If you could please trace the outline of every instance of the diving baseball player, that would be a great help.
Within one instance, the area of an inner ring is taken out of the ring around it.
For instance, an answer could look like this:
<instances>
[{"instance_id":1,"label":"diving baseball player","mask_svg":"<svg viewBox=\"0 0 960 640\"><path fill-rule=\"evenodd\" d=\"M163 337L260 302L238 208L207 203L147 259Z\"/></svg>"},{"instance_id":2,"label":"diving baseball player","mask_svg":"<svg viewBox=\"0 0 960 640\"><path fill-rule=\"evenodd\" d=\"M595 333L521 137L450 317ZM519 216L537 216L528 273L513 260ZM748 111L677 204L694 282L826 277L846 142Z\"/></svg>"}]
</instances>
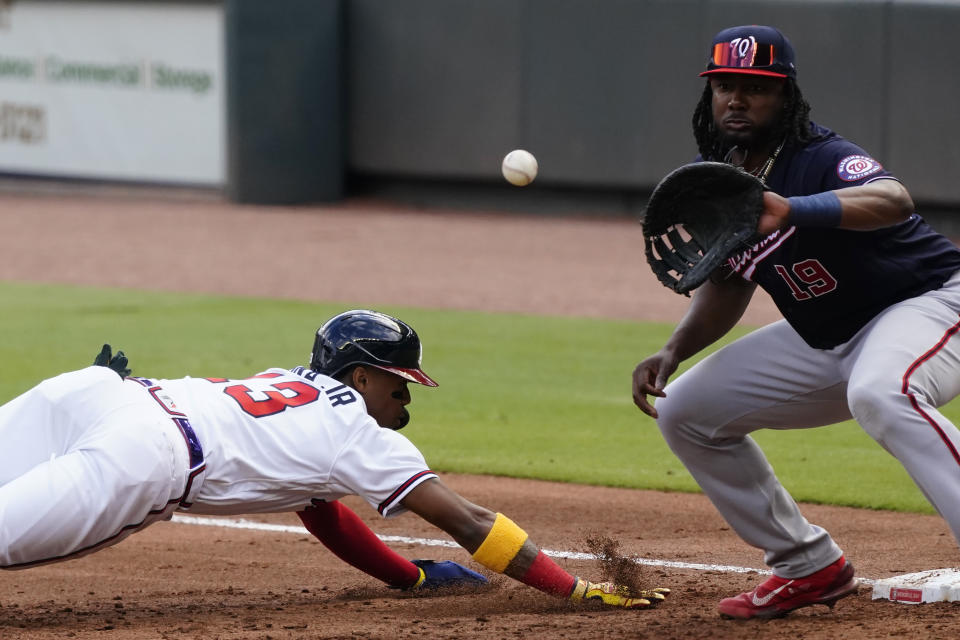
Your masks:
<instances>
[{"instance_id":1,"label":"diving baseball player","mask_svg":"<svg viewBox=\"0 0 960 640\"><path fill-rule=\"evenodd\" d=\"M663 436L728 523L748 543L763 550L774 575L749 592L721 600L719 613L732 618L774 617L811 604L832 604L858 589L853 567L827 532L806 520L749 434L760 428L797 429L829 425L852 418L877 442L899 460L960 541L960 432L937 409L960 393L960 250L916 215L908 190L868 152L808 119L809 107L798 89L793 47L777 29L764 26L741 26L720 31L711 43L704 93L694 115L694 131L702 159L737 164L765 181L764 208L758 227L764 239L732 258L696 291L688 311L660 351L640 362L633 373L633 397L639 408L656 419ZM771 295L785 319L751 333L711 355L665 386L679 364L723 336L741 317L758 285ZM657 396L655 409L647 398Z\"/></svg>"},{"instance_id":2,"label":"diving baseball player","mask_svg":"<svg viewBox=\"0 0 960 640\"><path fill-rule=\"evenodd\" d=\"M642 608L664 599L664 589L630 595L613 583L595 583L570 575L541 552L521 528L505 516L469 502L444 485L411 442L396 431L408 423L409 382L434 387L438 385L421 369L421 342L413 329L402 321L374 311L354 310L333 317L317 331L309 368L270 369L246 379L192 378L161 380L129 376L125 356L102 353L97 365L48 379L0 408L0 568L19 569L81 556L113 544L180 509L202 514L239 514L296 511L308 530L343 560L394 587L413 589L488 582L483 576L453 562L409 561L391 550L338 498L360 495L385 518L410 510L450 534L480 564L556 596L626 608Z\"/></svg>"}]
</instances>

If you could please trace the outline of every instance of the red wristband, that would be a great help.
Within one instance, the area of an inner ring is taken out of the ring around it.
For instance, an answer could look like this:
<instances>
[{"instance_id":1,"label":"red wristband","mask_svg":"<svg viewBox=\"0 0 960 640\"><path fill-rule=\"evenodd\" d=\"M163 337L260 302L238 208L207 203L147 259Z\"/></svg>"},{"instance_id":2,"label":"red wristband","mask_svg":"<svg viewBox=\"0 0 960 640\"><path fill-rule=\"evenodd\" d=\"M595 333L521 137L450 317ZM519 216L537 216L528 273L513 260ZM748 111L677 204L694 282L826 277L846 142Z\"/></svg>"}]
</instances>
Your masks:
<instances>
[{"instance_id":1,"label":"red wristband","mask_svg":"<svg viewBox=\"0 0 960 640\"><path fill-rule=\"evenodd\" d=\"M569 596L575 586L576 578L563 569L540 550L531 565L520 581L527 585L549 594L565 598Z\"/></svg>"}]
</instances>

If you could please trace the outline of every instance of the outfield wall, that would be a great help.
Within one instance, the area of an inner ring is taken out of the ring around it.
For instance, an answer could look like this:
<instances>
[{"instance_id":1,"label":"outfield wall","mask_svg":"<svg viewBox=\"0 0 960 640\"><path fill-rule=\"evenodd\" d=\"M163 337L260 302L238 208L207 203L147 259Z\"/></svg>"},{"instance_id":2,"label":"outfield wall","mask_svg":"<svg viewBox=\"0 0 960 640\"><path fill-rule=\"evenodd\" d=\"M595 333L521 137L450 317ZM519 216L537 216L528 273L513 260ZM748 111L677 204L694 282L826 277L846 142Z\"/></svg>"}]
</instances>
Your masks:
<instances>
[{"instance_id":1,"label":"outfield wall","mask_svg":"<svg viewBox=\"0 0 960 640\"><path fill-rule=\"evenodd\" d=\"M88 1L17 0L0 6L0 172L210 186L241 202L308 202L340 199L356 185L404 183L425 189L444 184L500 192L499 161L508 150L522 146L534 152L542 165L536 188L591 194L627 209L669 171L695 153L689 120L704 83L699 77L711 35L723 27L745 23L773 23L789 35L798 52L799 81L818 121L855 140L904 180L918 202L947 207L960 205L960 144L953 135L960 127L960 80L950 46L960 32L960 1L884 0L356 0ZM57 59L78 67L56 81Z\"/></svg>"},{"instance_id":2,"label":"outfield wall","mask_svg":"<svg viewBox=\"0 0 960 640\"><path fill-rule=\"evenodd\" d=\"M619 190L648 189L664 174L696 153L689 120L704 83L696 74L703 69L711 36L724 27L747 23L779 25L797 48L800 85L813 108L812 117L859 143L902 178L918 201L960 204L960 142L953 133L960 130L960 80L952 45L960 35L960 2L797 0L734 1L718 0L464 0L354 0L348 3L350 136L350 170L378 175L496 182L500 156L519 146L532 150L542 163L538 186Z\"/></svg>"}]
</instances>

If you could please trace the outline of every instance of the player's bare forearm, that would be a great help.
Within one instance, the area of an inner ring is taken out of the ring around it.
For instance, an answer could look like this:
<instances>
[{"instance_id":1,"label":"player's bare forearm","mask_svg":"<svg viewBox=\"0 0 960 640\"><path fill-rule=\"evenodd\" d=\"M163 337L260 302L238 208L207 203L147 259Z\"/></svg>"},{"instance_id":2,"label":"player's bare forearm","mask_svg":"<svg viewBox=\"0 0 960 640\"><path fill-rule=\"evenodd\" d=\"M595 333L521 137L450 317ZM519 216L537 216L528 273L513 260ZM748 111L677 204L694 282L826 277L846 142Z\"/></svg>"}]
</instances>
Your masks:
<instances>
[{"instance_id":1,"label":"player's bare forearm","mask_svg":"<svg viewBox=\"0 0 960 640\"><path fill-rule=\"evenodd\" d=\"M892 179L878 179L868 184L840 189L830 192L836 196L840 208L838 223L827 225L843 229L865 231L887 227L906 220L914 212L914 204L908 191L899 181ZM792 225L801 226L809 226L792 214L790 200L770 191L764 193L764 209L758 222L758 233L765 235Z\"/></svg>"},{"instance_id":2,"label":"player's bare forearm","mask_svg":"<svg viewBox=\"0 0 960 640\"><path fill-rule=\"evenodd\" d=\"M497 521L497 514L487 508L471 503L448 488L438 478L423 483L411 492L404 500L404 506L449 534L463 547L472 554L476 554L493 529ZM497 570L520 581L539 555L539 549L531 540L519 541L514 557Z\"/></svg>"},{"instance_id":3,"label":"player's bare forearm","mask_svg":"<svg viewBox=\"0 0 960 640\"><path fill-rule=\"evenodd\" d=\"M663 350L673 353L679 362L686 360L721 338L734 327L743 315L756 288L755 284L744 280L739 276L734 274L727 277L715 277L707 281L697 290L686 313L665 345Z\"/></svg>"},{"instance_id":4,"label":"player's bare forearm","mask_svg":"<svg viewBox=\"0 0 960 640\"><path fill-rule=\"evenodd\" d=\"M899 181L892 179L879 179L864 185L834 191L842 204L842 214L840 228L854 230L869 230L887 227L908 219L914 211L914 204L908 191Z\"/></svg>"},{"instance_id":5,"label":"player's bare forearm","mask_svg":"<svg viewBox=\"0 0 960 640\"><path fill-rule=\"evenodd\" d=\"M699 287L687 312L661 350L638 364L632 375L632 391L634 403L641 411L654 418L659 418L658 413L647 397L665 397L664 388L668 380L682 361L694 355L725 335L740 320L757 286L735 275L726 278L718 277L712 278Z\"/></svg>"},{"instance_id":6,"label":"player's bare forearm","mask_svg":"<svg viewBox=\"0 0 960 640\"><path fill-rule=\"evenodd\" d=\"M451 535L457 543L472 554L480 545L493 525L495 514L490 510L472 503L451 490L439 479L431 479L421 484L409 493L403 501L405 507L425 520Z\"/></svg>"}]
</instances>

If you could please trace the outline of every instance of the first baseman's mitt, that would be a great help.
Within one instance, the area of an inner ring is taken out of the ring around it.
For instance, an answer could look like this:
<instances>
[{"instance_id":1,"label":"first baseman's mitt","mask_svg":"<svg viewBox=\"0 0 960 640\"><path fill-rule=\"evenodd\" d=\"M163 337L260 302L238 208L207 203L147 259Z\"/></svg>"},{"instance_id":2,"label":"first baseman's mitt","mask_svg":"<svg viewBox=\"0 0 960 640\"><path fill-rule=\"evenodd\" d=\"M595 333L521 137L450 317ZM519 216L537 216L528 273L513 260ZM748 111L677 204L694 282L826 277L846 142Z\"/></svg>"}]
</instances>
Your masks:
<instances>
[{"instance_id":1,"label":"first baseman's mitt","mask_svg":"<svg viewBox=\"0 0 960 640\"><path fill-rule=\"evenodd\" d=\"M759 240L756 230L763 204L764 185L759 179L739 168L721 162L700 162L682 166L664 177L651 194L643 220L646 258L656 276L665 286L685 295L703 283L718 266L739 249L743 249Z\"/></svg>"}]
</instances>

